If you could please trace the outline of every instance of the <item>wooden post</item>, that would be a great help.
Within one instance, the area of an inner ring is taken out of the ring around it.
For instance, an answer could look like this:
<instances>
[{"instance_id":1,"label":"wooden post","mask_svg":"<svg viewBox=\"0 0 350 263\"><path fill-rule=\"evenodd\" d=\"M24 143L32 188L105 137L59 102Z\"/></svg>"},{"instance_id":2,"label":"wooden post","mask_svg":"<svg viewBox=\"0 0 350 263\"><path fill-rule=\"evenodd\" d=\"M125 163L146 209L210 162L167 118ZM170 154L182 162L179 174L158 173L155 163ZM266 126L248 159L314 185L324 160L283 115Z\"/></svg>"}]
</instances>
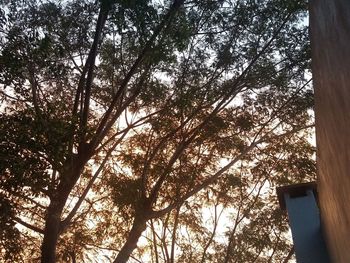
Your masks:
<instances>
[{"instance_id":1,"label":"wooden post","mask_svg":"<svg viewBox=\"0 0 350 263\"><path fill-rule=\"evenodd\" d=\"M341 263L350 263L350 0L310 0L310 27L312 54L312 69L315 94L315 106L317 153L318 185L321 214L327 238L327 242L334 262Z\"/></svg>"}]
</instances>

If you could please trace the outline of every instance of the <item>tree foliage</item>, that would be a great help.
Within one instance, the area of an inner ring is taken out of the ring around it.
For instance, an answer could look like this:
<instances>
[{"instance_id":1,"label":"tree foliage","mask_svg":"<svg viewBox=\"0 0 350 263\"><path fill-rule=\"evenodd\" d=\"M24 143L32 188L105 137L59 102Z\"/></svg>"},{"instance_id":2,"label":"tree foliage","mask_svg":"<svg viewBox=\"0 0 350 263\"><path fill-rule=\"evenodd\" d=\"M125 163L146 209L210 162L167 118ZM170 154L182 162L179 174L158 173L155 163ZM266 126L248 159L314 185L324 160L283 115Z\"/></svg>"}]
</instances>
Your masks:
<instances>
[{"instance_id":1,"label":"tree foliage","mask_svg":"<svg viewBox=\"0 0 350 263\"><path fill-rule=\"evenodd\" d=\"M0 152L0 198L1 222L0 249L5 261L78 262L125 261L170 262L280 262L286 258L291 248L285 215L279 211L273 188L279 185L312 180L315 170L313 158L314 150L309 142L313 120L311 112L313 101L308 76L310 55L307 28L304 24L306 3L302 1L268 0L260 1L231 0L219 1L143 1L103 0L99 1L77 0L59 2L7 0L0 5L0 98L2 102L0 120L1 147Z\"/></svg>"}]
</instances>

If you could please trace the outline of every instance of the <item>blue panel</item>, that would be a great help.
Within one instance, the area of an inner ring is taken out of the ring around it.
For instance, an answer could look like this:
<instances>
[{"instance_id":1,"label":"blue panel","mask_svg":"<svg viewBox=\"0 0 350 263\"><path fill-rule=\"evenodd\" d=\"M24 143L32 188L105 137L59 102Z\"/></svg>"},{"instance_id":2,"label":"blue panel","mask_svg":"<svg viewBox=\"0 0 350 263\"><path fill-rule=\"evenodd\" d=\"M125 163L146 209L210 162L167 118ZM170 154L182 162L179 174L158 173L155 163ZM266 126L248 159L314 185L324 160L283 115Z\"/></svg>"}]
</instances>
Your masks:
<instances>
[{"instance_id":1,"label":"blue panel","mask_svg":"<svg viewBox=\"0 0 350 263\"><path fill-rule=\"evenodd\" d=\"M320 221L319 210L312 191L308 189L305 196L292 197L287 193L284 194L290 224L293 238L296 257L298 263L327 263L331 262L329 258L323 237L322 237Z\"/></svg>"}]
</instances>

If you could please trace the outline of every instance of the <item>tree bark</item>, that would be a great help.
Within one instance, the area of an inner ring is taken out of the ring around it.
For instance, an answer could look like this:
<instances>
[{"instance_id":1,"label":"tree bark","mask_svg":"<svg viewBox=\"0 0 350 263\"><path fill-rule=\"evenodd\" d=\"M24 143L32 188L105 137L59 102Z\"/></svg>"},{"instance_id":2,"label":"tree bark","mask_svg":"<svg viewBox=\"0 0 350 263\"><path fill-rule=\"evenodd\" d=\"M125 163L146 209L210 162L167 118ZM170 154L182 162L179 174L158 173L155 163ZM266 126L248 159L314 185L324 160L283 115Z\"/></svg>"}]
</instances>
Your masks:
<instances>
[{"instance_id":1,"label":"tree bark","mask_svg":"<svg viewBox=\"0 0 350 263\"><path fill-rule=\"evenodd\" d=\"M57 188L51 197L50 196L51 200L47 210L44 233L44 236L41 248L41 263L56 263L56 249L57 243L61 230L61 215L67 200L72 189L76 183L84 167L84 165L87 159L87 155L82 154L70 168L68 168L66 173L62 174L61 178L62 178Z\"/></svg>"},{"instance_id":2,"label":"tree bark","mask_svg":"<svg viewBox=\"0 0 350 263\"><path fill-rule=\"evenodd\" d=\"M55 203L51 202L49 208L48 207L47 218L45 223L44 238L42 243L41 252L41 262L44 263L52 263L56 262L56 247L58 239L59 234L60 222L60 217L61 213L59 210L58 204L53 204Z\"/></svg>"},{"instance_id":3,"label":"tree bark","mask_svg":"<svg viewBox=\"0 0 350 263\"><path fill-rule=\"evenodd\" d=\"M146 229L146 225L148 218L145 214L146 213L140 213L140 215L136 215L134 220L133 225L130 231L127 239L119 253L114 261L114 263L126 263L134 249L137 247L137 243L140 237L145 230Z\"/></svg>"},{"instance_id":4,"label":"tree bark","mask_svg":"<svg viewBox=\"0 0 350 263\"><path fill-rule=\"evenodd\" d=\"M63 209L71 191L79 178L85 164L89 158L92 152L91 149L84 149L81 147L77 159L72 164L67 167L66 171L61 176L61 181L56 189L50 198L50 203L47 212L45 224L44 235L41 250L41 263L56 263L56 248L58 240L62 227L61 217ZM82 90L83 80L87 71L88 73L85 90L86 91L84 105L81 128L85 128L87 121L89 109L90 93L92 82L94 65L97 53L98 43L100 39L104 25L105 25L110 7L109 1L102 1L97 23L93 44L90 51L89 56L84 69L85 73L81 77L81 81L79 82L77 96L74 106L73 112L76 113L79 94ZM80 146L85 146L86 142L84 138Z\"/></svg>"},{"instance_id":5,"label":"tree bark","mask_svg":"<svg viewBox=\"0 0 350 263\"><path fill-rule=\"evenodd\" d=\"M56 263L56 250L57 242L59 237L61 224L61 216L62 212L70 191L66 191L66 197L61 194L59 197L53 197L48 207L45 225L44 234L44 238L42 243L41 252L41 263Z\"/></svg>"}]
</instances>

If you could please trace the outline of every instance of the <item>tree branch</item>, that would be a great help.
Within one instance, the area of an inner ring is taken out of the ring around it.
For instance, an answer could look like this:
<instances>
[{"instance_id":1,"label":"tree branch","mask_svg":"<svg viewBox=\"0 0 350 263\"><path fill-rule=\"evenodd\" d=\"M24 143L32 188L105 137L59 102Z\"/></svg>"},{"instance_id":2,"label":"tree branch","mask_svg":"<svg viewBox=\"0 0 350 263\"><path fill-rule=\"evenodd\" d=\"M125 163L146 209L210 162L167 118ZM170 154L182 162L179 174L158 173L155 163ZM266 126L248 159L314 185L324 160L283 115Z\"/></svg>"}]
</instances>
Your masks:
<instances>
[{"instance_id":1,"label":"tree branch","mask_svg":"<svg viewBox=\"0 0 350 263\"><path fill-rule=\"evenodd\" d=\"M17 217L13 217L13 220L18 223L25 227L34 231L40 234L44 234L44 230L43 230L40 228L30 224Z\"/></svg>"},{"instance_id":2,"label":"tree branch","mask_svg":"<svg viewBox=\"0 0 350 263\"><path fill-rule=\"evenodd\" d=\"M84 104L83 108L82 117L82 126L81 128L85 129L87 123L91 93L91 89L93 78L93 74L95 65L95 61L97 54L98 44L100 40L102 33L102 29L103 29L107 19L110 7L109 5L106 5L102 3L100 8L100 12L98 18L93 42L89 55L88 59L89 63L85 88Z\"/></svg>"},{"instance_id":3,"label":"tree branch","mask_svg":"<svg viewBox=\"0 0 350 263\"><path fill-rule=\"evenodd\" d=\"M222 174L228 170L236 163L240 160L253 149L258 145L262 143L266 143L271 140L279 138L285 137L292 134L297 132L315 126L313 125L309 125L304 127L291 130L282 134L277 135L273 136L269 136L269 134L267 134L260 139L252 143L244 150L227 164L213 175L200 184L196 186L190 191L181 198L167 207L161 210L157 211L152 211L150 218L155 218L160 217L174 209L178 204L183 202L203 189L207 187L219 178Z\"/></svg>"},{"instance_id":4,"label":"tree branch","mask_svg":"<svg viewBox=\"0 0 350 263\"><path fill-rule=\"evenodd\" d=\"M113 110L118 102L120 97L124 92L132 76L133 76L145 57L149 52L154 42L160 33L165 27L169 25L172 18L175 13L180 7L183 3L183 0L175 0L172 5L168 12L165 16L161 23L156 27L151 37L147 42L139 55L129 70L127 74L122 82L111 103L100 122L93 139L91 143L93 147L97 145L98 142L102 140L104 136L113 124L113 122L108 122L112 116ZM113 119L116 119L115 115Z\"/></svg>"},{"instance_id":5,"label":"tree branch","mask_svg":"<svg viewBox=\"0 0 350 263\"><path fill-rule=\"evenodd\" d=\"M62 221L61 222L61 231L64 231L68 226L74 216L83 202L87 195L89 191L98 177L107 161L116 147L123 139L126 136L127 132L125 132L110 148L107 153L99 167L85 188L82 194L73 208L66 218Z\"/></svg>"}]
</instances>

